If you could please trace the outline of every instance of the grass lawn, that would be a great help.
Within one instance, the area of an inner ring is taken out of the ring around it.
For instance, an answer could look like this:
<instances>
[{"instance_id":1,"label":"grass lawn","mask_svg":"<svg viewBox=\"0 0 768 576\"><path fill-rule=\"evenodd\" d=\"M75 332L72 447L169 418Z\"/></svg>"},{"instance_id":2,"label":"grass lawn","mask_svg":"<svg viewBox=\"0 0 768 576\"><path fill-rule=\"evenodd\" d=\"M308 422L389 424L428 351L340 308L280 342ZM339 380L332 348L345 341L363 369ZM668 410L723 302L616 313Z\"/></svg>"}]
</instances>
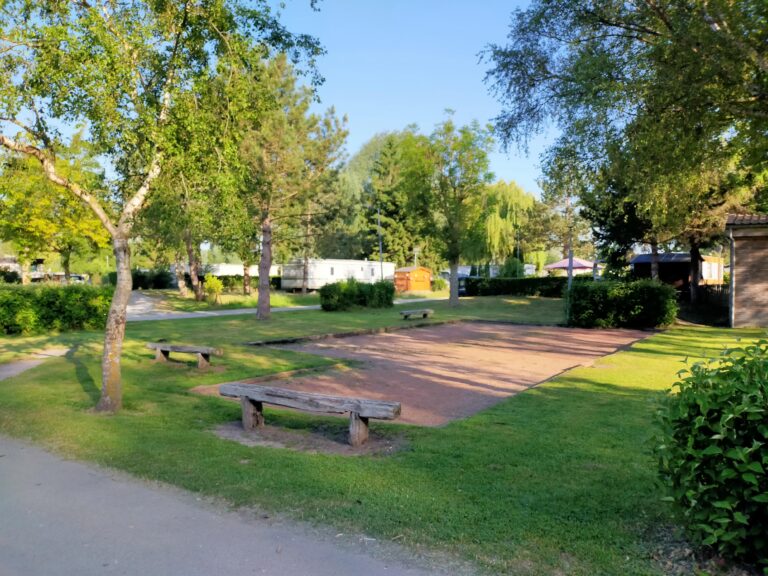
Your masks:
<instances>
[{"instance_id":1,"label":"grass lawn","mask_svg":"<svg viewBox=\"0 0 768 576\"><path fill-rule=\"evenodd\" d=\"M258 303L255 286L251 296L233 293L226 293L221 295L221 303L217 305L212 304L206 301L197 302L191 294L186 298L181 297L177 290L147 290L143 291L146 295L160 299L159 310L191 312L205 310L248 308L256 308ZM272 307L292 307L314 305L320 305L319 294L294 294L286 292L274 291L270 295L270 302Z\"/></svg>"},{"instance_id":2,"label":"grass lawn","mask_svg":"<svg viewBox=\"0 0 768 576\"><path fill-rule=\"evenodd\" d=\"M588 368L578 368L470 418L432 429L393 424L372 424L382 434L405 434L409 448L390 456L345 457L239 445L219 438L209 431L218 424L239 419L239 406L219 398L198 396L187 392L195 386L301 367L319 367L330 361L302 354L238 346L242 341L401 324L395 310L344 313L300 312L276 314L268 324L249 316L135 323L129 324L123 363L125 410L113 417L89 412L98 397L100 334L86 333L49 338L50 343L74 345L74 352L0 384L0 432L34 440L57 451L206 494L220 496L237 505L255 505L291 516L414 546L455 551L492 572L520 574L660 574L651 558L661 528L670 524L668 509L660 500L650 448L654 396L673 382L685 359L716 355L725 343L760 337L761 331L680 327L655 335ZM461 317L555 324L562 320L562 301L549 299L477 298L452 311L443 303L433 303L436 320ZM215 370L198 374L191 359L187 365L154 365L142 342L159 338L223 346L226 357L214 359ZM319 422L345 429L346 420L270 411L270 422L296 428L310 428ZM3 338L3 359L46 345L45 338Z\"/></svg>"}]
</instances>

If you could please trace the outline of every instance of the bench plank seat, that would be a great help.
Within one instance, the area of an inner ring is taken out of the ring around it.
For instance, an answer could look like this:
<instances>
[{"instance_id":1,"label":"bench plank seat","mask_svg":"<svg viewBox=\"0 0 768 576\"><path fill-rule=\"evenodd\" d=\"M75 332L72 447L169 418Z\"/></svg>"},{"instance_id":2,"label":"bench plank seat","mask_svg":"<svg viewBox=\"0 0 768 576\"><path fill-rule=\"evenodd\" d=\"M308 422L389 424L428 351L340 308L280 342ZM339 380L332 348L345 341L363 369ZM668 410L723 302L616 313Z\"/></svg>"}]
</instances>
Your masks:
<instances>
[{"instance_id":1,"label":"bench plank seat","mask_svg":"<svg viewBox=\"0 0 768 576\"><path fill-rule=\"evenodd\" d=\"M154 343L146 343L146 347L156 351L156 361L165 362L169 360L170 352L185 353L190 353L197 354L198 358L198 369L206 368L210 366L210 356L222 356L223 354L221 350L212 347L189 345L178 345L159 342Z\"/></svg>"},{"instance_id":2,"label":"bench plank seat","mask_svg":"<svg viewBox=\"0 0 768 576\"><path fill-rule=\"evenodd\" d=\"M401 404L396 402L318 394L280 388L236 383L220 385L219 394L226 397L240 398L243 412L243 426L247 431L264 426L263 403L265 403L312 412L338 414L350 412L350 428L349 443L353 446L359 446L368 440L368 418L391 420L397 418L401 412Z\"/></svg>"},{"instance_id":3,"label":"bench plank seat","mask_svg":"<svg viewBox=\"0 0 768 576\"><path fill-rule=\"evenodd\" d=\"M406 310L400 311L400 315L406 320L410 319L411 316L421 316L421 318L425 319L432 316L435 312L431 309L414 309L412 310Z\"/></svg>"}]
</instances>

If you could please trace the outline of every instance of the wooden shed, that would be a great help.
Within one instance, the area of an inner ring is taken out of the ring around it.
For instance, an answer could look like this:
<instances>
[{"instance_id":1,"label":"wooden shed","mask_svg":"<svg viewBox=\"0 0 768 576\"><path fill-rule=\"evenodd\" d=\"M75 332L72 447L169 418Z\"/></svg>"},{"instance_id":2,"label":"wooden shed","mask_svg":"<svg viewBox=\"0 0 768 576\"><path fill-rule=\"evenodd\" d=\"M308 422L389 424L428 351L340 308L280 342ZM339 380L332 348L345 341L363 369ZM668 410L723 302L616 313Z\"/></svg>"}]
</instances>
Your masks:
<instances>
[{"instance_id":1,"label":"wooden shed","mask_svg":"<svg viewBox=\"0 0 768 576\"><path fill-rule=\"evenodd\" d=\"M730 242L730 325L734 327L757 326L768 326L768 215L730 214L727 219L726 229Z\"/></svg>"},{"instance_id":2,"label":"wooden shed","mask_svg":"<svg viewBox=\"0 0 768 576\"><path fill-rule=\"evenodd\" d=\"M424 267L411 266L397 269L394 276L395 280L395 287L398 292L413 291L427 291L431 290L431 270Z\"/></svg>"}]
</instances>

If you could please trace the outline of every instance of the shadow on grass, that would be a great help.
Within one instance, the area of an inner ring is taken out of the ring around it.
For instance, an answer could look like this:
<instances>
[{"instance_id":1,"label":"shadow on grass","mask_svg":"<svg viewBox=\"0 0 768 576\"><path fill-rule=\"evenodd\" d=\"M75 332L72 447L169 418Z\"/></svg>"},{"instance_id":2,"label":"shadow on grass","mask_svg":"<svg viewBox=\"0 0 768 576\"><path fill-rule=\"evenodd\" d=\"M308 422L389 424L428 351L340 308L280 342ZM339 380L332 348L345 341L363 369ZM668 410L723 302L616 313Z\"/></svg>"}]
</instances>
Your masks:
<instances>
[{"instance_id":1,"label":"shadow on grass","mask_svg":"<svg viewBox=\"0 0 768 576\"><path fill-rule=\"evenodd\" d=\"M90 373L86 365L77 354L81 346L79 343L72 346L65 356L68 361L72 363L75 369L75 375L80 386L94 404L98 402L100 398L100 390Z\"/></svg>"}]
</instances>

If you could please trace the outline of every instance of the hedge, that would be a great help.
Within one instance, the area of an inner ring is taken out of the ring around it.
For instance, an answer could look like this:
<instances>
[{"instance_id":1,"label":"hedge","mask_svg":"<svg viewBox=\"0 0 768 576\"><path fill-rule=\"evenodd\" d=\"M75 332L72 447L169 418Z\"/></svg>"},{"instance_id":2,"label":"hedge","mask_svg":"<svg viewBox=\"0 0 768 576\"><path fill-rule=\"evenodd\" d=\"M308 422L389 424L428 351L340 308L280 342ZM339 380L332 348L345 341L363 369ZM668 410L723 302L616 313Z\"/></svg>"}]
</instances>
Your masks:
<instances>
[{"instance_id":1,"label":"hedge","mask_svg":"<svg viewBox=\"0 0 768 576\"><path fill-rule=\"evenodd\" d=\"M724 351L722 360L695 364L682 377L662 400L659 415L661 430L656 449L661 477L668 490L668 499L675 504L690 535L697 544L709 547L719 555L762 565L768 574L768 341L762 340L756 344Z\"/></svg>"},{"instance_id":2,"label":"hedge","mask_svg":"<svg viewBox=\"0 0 768 576\"><path fill-rule=\"evenodd\" d=\"M166 269L143 270L137 269L131 270L132 280L132 289L167 289L172 287L174 282L172 274ZM117 272L108 272L109 283L114 286L117 284Z\"/></svg>"},{"instance_id":3,"label":"hedge","mask_svg":"<svg viewBox=\"0 0 768 576\"><path fill-rule=\"evenodd\" d=\"M51 285L23 286L9 286L0 286L0 332L7 334L32 334L50 331L63 331L85 329L99 329L105 327L113 292L111 287L94 287L86 285L55 286Z\"/></svg>"},{"instance_id":4,"label":"hedge","mask_svg":"<svg viewBox=\"0 0 768 576\"><path fill-rule=\"evenodd\" d=\"M504 295L527 296L562 297L567 283L567 277L497 278L484 278L468 277L465 284L467 296L489 296Z\"/></svg>"},{"instance_id":5,"label":"hedge","mask_svg":"<svg viewBox=\"0 0 768 576\"><path fill-rule=\"evenodd\" d=\"M605 328L610 327L650 328L672 324L677 314L676 292L673 287L651 280L628 282L602 280L595 282L575 282L572 286L570 293L568 324L572 326L592 328L597 327Z\"/></svg>"},{"instance_id":6,"label":"hedge","mask_svg":"<svg viewBox=\"0 0 768 576\"><path fill-rule=\"evenodd\" d=\"M394 283L387 281L381 281L371 284L362 283L354 279L325 285L320 290L321 308L326 311L337 311L348 310L357 306L372 308L381 308L393 306L395 290Z\"/></svg>"}]
</instances>

